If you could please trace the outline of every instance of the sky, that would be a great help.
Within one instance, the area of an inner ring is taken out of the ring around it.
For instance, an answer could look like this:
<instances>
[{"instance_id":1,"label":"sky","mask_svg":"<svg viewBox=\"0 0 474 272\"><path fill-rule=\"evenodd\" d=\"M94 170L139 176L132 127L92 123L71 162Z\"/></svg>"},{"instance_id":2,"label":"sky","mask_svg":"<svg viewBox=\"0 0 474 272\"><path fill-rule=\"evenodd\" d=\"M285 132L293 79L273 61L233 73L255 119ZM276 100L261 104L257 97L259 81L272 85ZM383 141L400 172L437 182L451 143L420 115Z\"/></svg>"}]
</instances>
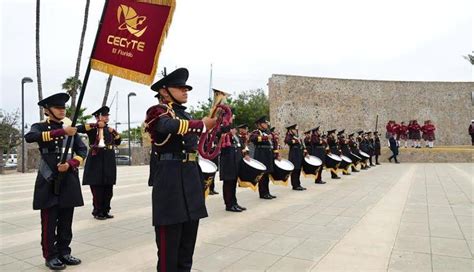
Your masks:
<instances>
[{"instance_id":1,"label":"sky","mask_svg":"<svg viewBox=\"0 0 474 272\"><path fill-rule=\"evenodd\" d=\"M334 0L330 1L310 0L238 0L178 0L171 27L160 56L158 72L167 67L168 72L180 67L187 67L191 73L188 83L194 87L189 96L188 106L194 106L208 98L210 82L210 66L213 66L212 86L233 93L261 88L268 92L267 83L272 74L286 74L319 77L413 81L474 81L473 68L462 56L474 51L474 0L400 0L396 1L376 0ZM21 78L28 76L36 82L25 85L25 123L30 124L38 121L35 51L35 0L0 0L0 108L8 112L21 108ZM62 91L61 84L74 73L83 19L85 0L42 0L41 5L41 60L43 97ZM118 98L111 107L111 122L127 123L127 93L134 92L138 95L130 98L132 127L138 125L144 120L146 109L157 102L148 86L114 77L108 102L118 93ZM84 75L103 6L104 0L92 0L82 59L80 79ZM107 74L92 70L83 103L89 113L101 106ZM119 125L119 130L125 130L127 125Z\"/></svg>"}]
</instances>

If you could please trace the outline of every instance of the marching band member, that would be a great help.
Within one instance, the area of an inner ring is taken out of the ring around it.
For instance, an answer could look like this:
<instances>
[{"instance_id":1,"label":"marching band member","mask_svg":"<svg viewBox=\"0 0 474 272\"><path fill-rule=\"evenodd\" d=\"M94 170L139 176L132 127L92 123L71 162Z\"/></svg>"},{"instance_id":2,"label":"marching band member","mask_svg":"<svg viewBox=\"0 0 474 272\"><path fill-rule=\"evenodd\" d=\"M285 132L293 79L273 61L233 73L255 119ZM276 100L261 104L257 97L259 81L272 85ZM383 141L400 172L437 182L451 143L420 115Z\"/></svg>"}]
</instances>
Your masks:
<instances>
[{"instance_id":1,"label":"marching band member","mask_svg":"<svg viewBox=\"0 0 474 272\"><path fill-rule=\"evenodd\" d=\"M308 155L306 148L304 148L298 135L297 125L295 124L286 127L287 131L285 138L285 142L289 147L288 160L293 163L294 169L291 174L291 182L293 190L302 191L307 189L303 187L302 188L300 180L301 170L303 164L304 156Z\"/></svg>"}]
</instances>

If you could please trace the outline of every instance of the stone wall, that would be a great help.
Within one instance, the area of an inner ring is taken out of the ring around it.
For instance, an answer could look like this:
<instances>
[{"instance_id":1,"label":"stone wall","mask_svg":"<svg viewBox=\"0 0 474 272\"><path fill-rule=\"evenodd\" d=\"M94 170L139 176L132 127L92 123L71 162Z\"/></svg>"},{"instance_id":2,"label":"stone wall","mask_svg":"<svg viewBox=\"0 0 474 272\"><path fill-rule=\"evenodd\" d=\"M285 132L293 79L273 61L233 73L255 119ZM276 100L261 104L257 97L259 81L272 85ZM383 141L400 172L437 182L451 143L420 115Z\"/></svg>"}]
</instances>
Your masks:
<instances>
[{"instance_id":1,"label":"stone wall","mask_svg":"<svg viewBox=\"0 0 474 272\"><path fill-rule=\"evenodd\" d=\"M273 75L269 80L270 119L272 124L281 133L285 132L284 126L293 123L297 123L301 131L320 125L323 130L338 129L345 129L350 132L360 129L367 130L375 130L376 117L378 114L378 130L384 135L386 122L391 119L398 121L416 119L422 124L424 120L431 119L436 126L437 145L457 145L470 144L470 137L467 132L470 120L474 119L473 108L473 102L474 82L413 82L340 79L279 75Z\"/></svg>"}]
</instances>

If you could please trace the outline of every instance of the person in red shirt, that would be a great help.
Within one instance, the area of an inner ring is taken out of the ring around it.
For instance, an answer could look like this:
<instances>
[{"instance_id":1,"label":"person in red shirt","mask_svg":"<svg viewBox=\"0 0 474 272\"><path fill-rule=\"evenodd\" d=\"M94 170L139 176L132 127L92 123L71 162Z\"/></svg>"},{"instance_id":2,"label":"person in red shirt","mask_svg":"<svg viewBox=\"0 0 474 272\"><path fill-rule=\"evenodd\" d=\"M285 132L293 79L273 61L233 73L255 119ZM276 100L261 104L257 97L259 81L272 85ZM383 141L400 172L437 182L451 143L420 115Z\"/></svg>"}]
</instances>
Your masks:
<instances>
[{"instance_id":1,"label":"person in red shirt","mask_svg":"<svg viewBox=\"0 0 474 272\"><path fill-rule=\"evenodd\" d=\"M426 134L425 138L427 138L424 140L428 142L428 146L429 148L433 148L434 147L435 135L435 131L436 129L434 125L431 120L427 120L426 122L424 135Z\"/></svg>"},{"instance_id":2,"label":"person in red shirt","mask_svg":"<svg viewBox=\"0 0 474 272\"><path fill-rule=\"evenodd\" d=\"M428 145L427 134L428 136L427 132L426 127L427 129L427 124L428 120L425 120L423 126L421 126L421 130L422 134L421 138L424 140L425 146L426 147L430 146Z\"/></svg>"},{"instance_id":3,"label":"person in red shirt","mask_svg":"<svg viewBox=\"0 0 474 272\"><path fill-rule=\"evenodd\" d=\"M411 125L408 126L409 136L409 138L413 141L412 143L412 147L419 148L421 148L420 142L421 136L421 128L417 121L418 120L413 120Z\"/></svg>"},{"instance_id":4,"label":"person in red shirt","mask_svg":"<svg viewBox=\"0 0 474 272\"><path fill-rule=\"evenodd\" d=\"M472 122L471 123L468 129L468 131L471 137L471 143L473 147L474 145L474 119L470 121Z\"/></svg>"},{"instance_id":5,"label":"person in red shirt","mask_svg":"<svg viewBox=\"0 0 474 272\"><path fill-rule=\"evenodd\" d=\"M407 137L408 126L404 124L406 123L402 121L399 127L398 126L398 130L397 134L399 138L399 144L401 147L401 141L405 142L403 143L404 147L407 148L408 142L408 135Z\"/></svg>"}]
</instances>

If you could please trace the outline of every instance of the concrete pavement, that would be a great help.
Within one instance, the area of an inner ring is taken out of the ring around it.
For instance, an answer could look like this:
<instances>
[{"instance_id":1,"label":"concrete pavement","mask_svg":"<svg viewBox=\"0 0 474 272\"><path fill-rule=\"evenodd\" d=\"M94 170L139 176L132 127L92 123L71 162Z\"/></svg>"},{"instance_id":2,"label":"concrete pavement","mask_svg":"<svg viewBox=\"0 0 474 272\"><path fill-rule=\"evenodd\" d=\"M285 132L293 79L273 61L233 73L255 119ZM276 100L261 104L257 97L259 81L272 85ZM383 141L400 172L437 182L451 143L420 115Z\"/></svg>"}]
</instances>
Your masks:
<instances>
[{"instance_id":1,"label":"concrete pavement","mask_svg":"<svg viewBox=\"0 0 474 272\"><path fill-rule=\"evenodd\" d=\"M308 178L301 178L306 191L293 191L288 187L270 185L272 194L279 197L273 200L261 200L254 191L238 188L238 202L249 209L244 213L225 212L220 181L216 188L221 194L208 197L207 204L210 217L201 221L193 268L197 271L473 271L473 187L474 165L470 164L385 164L335 181L330 179L328 173L324 174L325 185L318 185ZM116 218L100 222L91 217L91 196L89 187L82 187L86 205L75 210L73 229L74 236L72 244L73 254L84 261L80 266L66 268L70 271L156 271L156 248L151 220L151 188L147 187L148 166L118 167L118 184L115 188L111 211ZM40 249L40 213L31 209L35 173L0 176L0 271L46 271Z\"/></svg>"}]
</instances>

